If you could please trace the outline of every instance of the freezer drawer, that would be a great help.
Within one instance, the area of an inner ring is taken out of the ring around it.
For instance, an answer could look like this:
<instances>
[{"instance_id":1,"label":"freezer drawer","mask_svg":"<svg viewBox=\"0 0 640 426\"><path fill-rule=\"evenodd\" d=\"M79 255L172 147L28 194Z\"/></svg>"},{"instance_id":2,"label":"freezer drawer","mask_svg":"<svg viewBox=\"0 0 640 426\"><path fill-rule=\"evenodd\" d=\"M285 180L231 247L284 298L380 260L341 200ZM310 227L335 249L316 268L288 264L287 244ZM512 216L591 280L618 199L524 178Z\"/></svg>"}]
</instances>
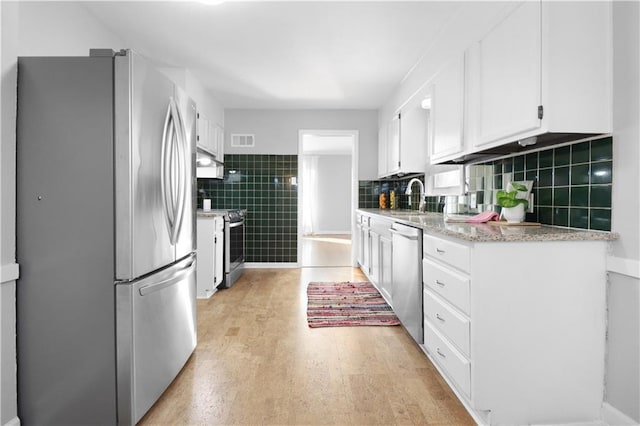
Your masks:
<instances>
[{"instance_id":1,"label":"freezer drawer","mask_svg":"<svg viewBox=\"0 0 640 426\"><path fill-rule=\"evenodd\" d=\"M155 402L175 377L184 365L196 346L196 315L195 306L196 278L195 271L196 263L195 256L190 256L168 268L136 282L116 285L117 368L118 410L118 424L136 424Z\"/></svg>"}]
</instances>

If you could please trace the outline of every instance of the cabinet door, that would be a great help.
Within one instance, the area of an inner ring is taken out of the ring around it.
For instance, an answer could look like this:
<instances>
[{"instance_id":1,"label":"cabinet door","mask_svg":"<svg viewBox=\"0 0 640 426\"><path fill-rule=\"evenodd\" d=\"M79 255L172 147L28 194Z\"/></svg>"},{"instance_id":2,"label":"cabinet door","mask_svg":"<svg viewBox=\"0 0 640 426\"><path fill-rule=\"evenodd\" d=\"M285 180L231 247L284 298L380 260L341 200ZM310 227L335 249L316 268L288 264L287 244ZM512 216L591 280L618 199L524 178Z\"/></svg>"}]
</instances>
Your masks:
<instances>
[{"instance_id":1,"label":"cabinet door","mask_svg":"<svg viewBox=\"0 0 640 426\"><path fill-rule=\"evenodd\" d=\"M218 152L218 138L217 125L209 121L208 132L208 139L206 142L206 146L211 153L217 158Z\"/></svg>"},{"instance_id":2,"label":"cabinet door","mask_svg":"<svg viewBox=\"0 0 640 426\"><path fill-rule=\"evenodd\" d=\"M357 221L356 230L357 246L357 262L362 268L364 260L364 251L363 246L364 242L363 229L360 223L360 216L358 216Z\"/></svg>"},{"instance_id":3,"label":"cabinet door","mask_svg":"<svg viewBox=\"0 0 640 426\"><path fill-rule=\"evenodd\" d=\"M387 165L387 161L388 157L387 152L388 125L385 123L379 128L378 133L378 176L382 177L386 175L388 170Z\"/></svg>"},{"instance_id":4,"label":"cabinet door","mask_svg":"<svg viewBox=\"0 0 640 426\"><path fill-rule=\"evenodd\" d=\"M379 279L379 287L385 298L391 305L393 293L392 288L392 241L390 237L380 236L379 245L380 243L380 248L379 253L380 257L379 266L380 264Z\"/></svg>"},{"instance_id":5,"label":"cabinet door","mask_svg":"<svg viewBox=\"0 0 640 426\"><path fill-rule=\"evenodd\" d=\"M433 135L430 147L430 155L432 163L436 160L448 155L460 153L463 148L463 121L464 99L464 56L460 55L446 65L435 78L432 96L432 111Z\"/></svg>"},{"instance_id":6,"label":"cabinet door","mask_svg":"<svg viewBox=\"0 0 640 426\"><path fill-rule=\"evenodd\" d=\"M517 9L490 32L480 43L480 137L476 144L480 145L540 127L540 119L538 119L538 107L541 101L541 39L540 2L523 2Z\"/></svg>"},{"instance_id":7,"label":"cabinet door","mask_svg":"<svg viewBox=\"0 0 640 426\"><path fill-rule=\"evenodd\" d=\"M362 238L363 258L362 267L364 272L368 275L370 274L370 229L363 226L362 231Z\"/></svg>"},{"instance_id":8,"label":"cabinet door","mask_svg":"<svg viewBox=\"0 0 640 426\"><path fill-rule=\"evenodd\" d=\"M370 274L369 278L375 285L379 285L380 259L379 247L380 235L376 231L370 230L369 248L370 250Z\"/></svg>"},{"instance_id":9,"label":"cabinet door","mask_svg":"<svg viewBox=\"0 0 640 426\"><path fill-rule=\"evenodd\" d=\"M224 163L224 129L222 126L215 124L216 142L216 158L220 163ZM223 167L220 167L221 172ZM221 176L222 178L222 173Z\"/></svg>"},{"instance_id":10,"label":"cabinet door","mask_svg":"<svg viewBox=\"0 0 640 426\"><path fill-rule=\"evenodd\" d=\"M196 234L197 242L197 298L208 298L214 293L215 289L214 281L215 273L215 259L214 224L214 220L210 218L198 218Z\"/></svg>"},{"instance_id":11,"label":"cabinet door","mask_svg":"<svg viewBox=\"0 0 640 426\"><path fill-rule=\"evenodd\" d=\"M394 116L388 127L387 148L387 174L391 174L399 171L401 167L400 158L401 160L401 136L400 113L399 115Z\"/></svg>"},{"instance_id":12,"label":"cabinet door","mask_svg":"<svg viewBox=\"0 0 640 426\"><path fill-rule=\"evenodd\" d=\"M210 125L208 120L201 113L197 113L197 145L205 150L209 150L208 146L209 134L209 129Z\"/></svg>"},{"instance_id":13,"label":"cabinet door","mask_svg":"<svg viewBox=\"0 0 640 426\"><path fill-rule=\"evenodd\" d=\"M214 244L215 242L214 251L214 284L216 287L222 282L224 273L224 234L221 228L215 232Z\"/></svg>"},{"instance_id":14,"label":"cabinet door","mask_svg":"<svg viewBox=\"0 0 640 426\"><path fill-rule=\"evenodd\" d=\"M427 146L429 142L429 111L421 107L421 102L418 102L417 96L409 102L403 107L400 123L401 128L400 131L401 136L400 141L400 171L404 173L409 173L424 172L427 165Z\"/></svg>"}]
</instances>

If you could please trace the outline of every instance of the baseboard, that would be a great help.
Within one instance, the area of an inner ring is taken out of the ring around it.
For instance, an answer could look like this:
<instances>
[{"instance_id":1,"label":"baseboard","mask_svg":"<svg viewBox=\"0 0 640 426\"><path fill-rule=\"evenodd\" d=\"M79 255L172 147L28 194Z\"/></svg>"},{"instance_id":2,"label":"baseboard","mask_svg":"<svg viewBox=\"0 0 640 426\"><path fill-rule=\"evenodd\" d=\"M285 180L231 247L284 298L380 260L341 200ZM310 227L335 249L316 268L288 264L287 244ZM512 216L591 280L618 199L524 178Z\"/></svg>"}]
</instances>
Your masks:
<instances>
[{"instance_id":1,"label":"baseboard","mask_svg":"<svg viewBox=\"0 0 640 426\"><path fill-rule=\"evenodd\" d=\"M457 388L450 380L445 372L441 368L436 360L428 353L424 344L419 344L418 346L436 369L442 378L447 384L451 390L455 395L468 413L476 423L479 426L489 426L486 420L479 415L470 405L466 398L459 392Z\"/></svg>"},{"instance_id":2,"label":"baseboard","mask_svg":"<svg viewBox=\"0 0 640 426\"><path fill-rule=\"evenodd\" d=\"M604 402L602 409L602 418L603 422L609 426L626 426L639 425L639 423L635 421L608 403Z\"/></svg>"},{"instance_id":3,"label":"baseboard","mask_svg":"<svg viewBox=\"0 0 640 426\"><path fill-rule=\"evenodd\" d=\"M19 277L19 265L16 263L9 264L3 265L0 267L0 284L17 280Z\"/></svg>"},{"instance_id":4,"label":"baseboard","mask_svg":"<svg viewBox=\"0 0 640 426\"><path fill-rule=\"evenodd\" d=\"M298 263L288 262L271 263L265 262L264 263L258 262L245 262L244 267L248 269L276 268L296 268L300 267Z\"/></svg>"},{"instance_id":5,"label":"baseboard","mask_svg":"<svg viewBox=\"0 0 640 426\"><path fill-rule=\"evenodd\" d=\"M640 279L640 263L638 260L626 258L622 258L613 256L608 256L606 261L607 265L607 271L616 273Z\"/></svg>"},{"instance_id":6,"label":"baseboard","mask_svg":"<svg viewBox=\"0 0 640 426\"><path fill-rule=\"evenodd\" d=\"M311 234L305 235L302 236L304 237L322 236L325 235L351 235L351 231L349 230L344 230L342 231L318 231Z\"/></svg>"},{"instance_id":7,"label":"baseboard","mask_svg":"<svg viewBox=\"0 0 640 426\"><path fill-rule=\"evenodd\" d=\"M20 426L21 423L19 418L17 416L13 418L3 425L6 426Z\"/></svg>"}]
</instances>

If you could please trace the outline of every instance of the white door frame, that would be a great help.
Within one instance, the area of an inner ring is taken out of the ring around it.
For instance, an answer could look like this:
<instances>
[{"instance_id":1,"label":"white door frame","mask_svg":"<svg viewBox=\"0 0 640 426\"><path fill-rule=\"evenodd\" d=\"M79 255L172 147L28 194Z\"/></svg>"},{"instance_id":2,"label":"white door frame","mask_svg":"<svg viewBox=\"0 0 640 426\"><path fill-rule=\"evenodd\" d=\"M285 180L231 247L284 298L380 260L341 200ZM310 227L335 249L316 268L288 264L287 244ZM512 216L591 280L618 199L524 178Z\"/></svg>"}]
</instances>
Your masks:
<instances>
[{"instance_id":1,"label":"white door frame","mask_svg":"<svg viewBox=\"0 0 640 426\"><path fill-rule=\"evenodd\" d=\"M304 190L304 180L301 172L304 152L303 139L303 135L330 136L351 136L352 140L351 155L352 159L351 174L351 209L350 207L352 245L351 246L351 263L353 267L357 267L357 257L355 239L356 241L356 217L355 212L358 207L358 193L359 183L358 179L359 175L358 170L359 148L359 130L323 130L299 129L298 154L298 222L297 266L301 266L302 260L301 256L302 240L302 228L301 224L302 214L302 194Z\"/></svg>"}]
</instances>

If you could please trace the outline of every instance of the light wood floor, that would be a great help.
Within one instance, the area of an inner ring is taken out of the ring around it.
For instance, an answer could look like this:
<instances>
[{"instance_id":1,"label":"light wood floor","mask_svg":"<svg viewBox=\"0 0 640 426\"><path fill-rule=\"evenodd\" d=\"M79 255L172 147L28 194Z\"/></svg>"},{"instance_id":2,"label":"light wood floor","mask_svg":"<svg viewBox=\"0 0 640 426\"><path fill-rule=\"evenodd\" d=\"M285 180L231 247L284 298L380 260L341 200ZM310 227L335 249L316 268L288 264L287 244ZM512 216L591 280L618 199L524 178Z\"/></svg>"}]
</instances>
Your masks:
<instances>
[{"instance_id":1,"label":"light wood floor","mask_svg":"<svg viewBox=\"0 0 640 426\"><path fill-rule=\"evenodd\" d=\"M340 234L338 235L311 235L302 237L301 246L301 265L304 267L322 267L351 266L351 249L352 245L351 240L351 235L347 234Z\"/></svg>"},{"instance_id":2,"label":"light wood floor","mask_svg":"<svg viewBox=\"0 0 640 426\"><path fill-rule=\"evenodd\" d=\"M306 322L306 285L311 281L364 280L359 269L346 268L250 269L229 289L218 291L211 299L198 301L198 346L181 373L139 424L146 425L160 424L291 425L318 424L333 425L415 424L420 425L474 425L473 421L422 352L402 327L349 327L309 329Z\"/></svg>"}]
</instances>

